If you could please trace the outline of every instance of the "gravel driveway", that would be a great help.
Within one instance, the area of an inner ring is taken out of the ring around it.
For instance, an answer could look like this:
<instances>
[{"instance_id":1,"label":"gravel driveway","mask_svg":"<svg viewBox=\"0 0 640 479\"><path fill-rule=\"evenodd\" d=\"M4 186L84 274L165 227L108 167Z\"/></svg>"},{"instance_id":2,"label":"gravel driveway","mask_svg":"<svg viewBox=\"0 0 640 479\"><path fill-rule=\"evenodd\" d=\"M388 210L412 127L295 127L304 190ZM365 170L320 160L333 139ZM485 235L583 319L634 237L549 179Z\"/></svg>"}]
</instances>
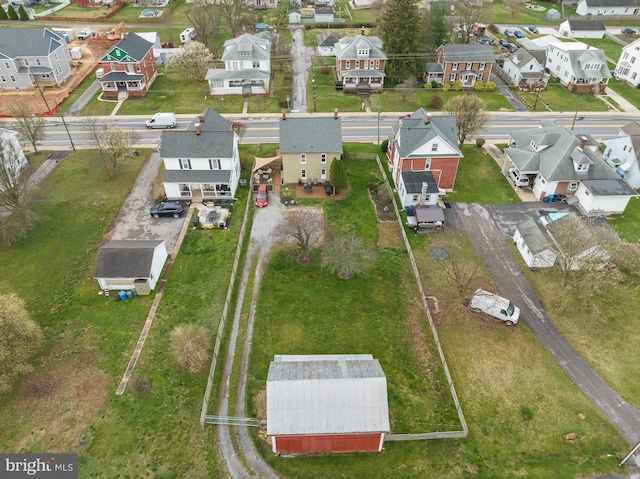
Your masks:
<instances>
[{"instance_id":1,"label":"gravel driveway","mask_svg":"<svg viewBox=\"0 0 640 479\"><path fill-rule=\"evenodd\" d=\"M292 62L292 83L291 102L290 107L292 111L298 111L306 114L309 110L307 105L306 88L309 73L312 69L314 63L315 49L311 47L304 47L303 34L304 27L300 26L291 28L292 32L291 60Z\"/></svg>"}]
</instances>

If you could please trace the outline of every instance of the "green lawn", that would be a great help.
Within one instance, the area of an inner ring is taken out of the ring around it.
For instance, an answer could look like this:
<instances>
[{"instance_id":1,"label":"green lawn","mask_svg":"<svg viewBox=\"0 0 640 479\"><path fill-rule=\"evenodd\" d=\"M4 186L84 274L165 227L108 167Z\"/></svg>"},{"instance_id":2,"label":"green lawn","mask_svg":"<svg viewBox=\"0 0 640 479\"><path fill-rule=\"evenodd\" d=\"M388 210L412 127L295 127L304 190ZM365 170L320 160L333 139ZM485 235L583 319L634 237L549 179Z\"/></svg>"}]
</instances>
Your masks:
<instances>
[{"instance_id":1,"label":"green lawn","mask_svg":"<svg viewBox=\"0 0 640 479\"><path fill-rule=\"evenodd\" d=\"M555 80L550 79L546 89L540 93L535 111L574 112L587 112L610 111L608 105L594 95L579 94L574 92L570 92ZM536 93L526 93L515 90L518 96L522 98L525 104L533 110L533 107L536 103Z\"/></svg>"},{"instance_id":2,"label":"green lawn","mask_svg":"<svg viewBox=\"0 0 640 479\"><path fill-rule=\"evenodd\" d=\"M614 78L612 78L606 87L611 89L622 96L628 101L638 108L640 108L640 89L629 86Z\"/></svg>"}]
</instances>

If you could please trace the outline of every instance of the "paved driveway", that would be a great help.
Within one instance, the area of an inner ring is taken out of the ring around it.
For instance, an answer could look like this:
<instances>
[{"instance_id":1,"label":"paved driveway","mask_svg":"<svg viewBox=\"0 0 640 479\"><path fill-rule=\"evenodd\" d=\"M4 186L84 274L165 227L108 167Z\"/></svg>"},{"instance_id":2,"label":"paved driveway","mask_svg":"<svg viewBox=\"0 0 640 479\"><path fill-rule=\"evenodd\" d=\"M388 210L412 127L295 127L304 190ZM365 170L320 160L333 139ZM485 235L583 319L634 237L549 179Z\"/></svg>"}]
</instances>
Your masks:
<instances>
[{"instance_id":1,"label":"paved driveway","mask_svg":"<svg viewBox=\"0 0 640 479\"><path fill-rule=\"evenodd\" d=\"M490 273L497 289L503 295L517 300L521 310L521 319L553 357L559 365L630 443L634 445L640 440L640 412L631 406L603 381L585 362L555 327L544 311L530 285L522 273L519 265L504 239L516 219L532 213L535 209L560 208L564 206L540 203L522 205L522 211L518 211L519 205L497 206L485 207L481 205L460 203L447 211L449 225L456 230L467 234L475 249ZM502 226L504 232L494 220L493 215Z\"/></svg>"}]
</instances>

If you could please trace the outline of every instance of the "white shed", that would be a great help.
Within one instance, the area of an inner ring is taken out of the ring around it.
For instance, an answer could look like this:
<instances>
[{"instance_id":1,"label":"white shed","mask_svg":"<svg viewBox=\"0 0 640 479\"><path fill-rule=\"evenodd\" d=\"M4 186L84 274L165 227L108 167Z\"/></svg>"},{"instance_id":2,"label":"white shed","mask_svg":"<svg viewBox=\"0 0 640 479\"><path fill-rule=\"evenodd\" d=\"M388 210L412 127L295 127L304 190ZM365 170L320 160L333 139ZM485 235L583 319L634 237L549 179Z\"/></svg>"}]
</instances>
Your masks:
<instances>
[{"instance_id":1,"label":"white shed","mask_svg":"<svg viewBox=\"0 0 640 479\"><path fill-rule=\"evenodd\" d=\"M183 44L196 38L196 32L195 28L190 27L181 32L180 36L180 40Z\"/></svg>"},{"instance_id":2,"label":"white shed","mask_svg":"<svg viewBox=\"0 0 640 479\"><path fill-rule=\"evenodd\" d=\"M556 260L557 255L552 243L542 230L536 221L532 217L518 224L514 233L513 239L518 249L526 264L531 268L535 268L552 267Z\"/></svg>"},{"instance_id":3,"label":"white shed","mask_svg":"<svg viewBox=\"0 0 640 479\"><path fill-rule=\"evenodd\" d=\"M82 50L80 46L77 46L70 49L70 53L71 59L75 60L79 60L83 58L83 54Z\"/></svg>"},{"instance_id":4,"label":"white shed","mask_svg":"<svg viewBox=\"0 0 640 479\"><path fill-rule=\"evenodd\" d=\"M155 287L160 278L163 267L168 256L164 240L114 240L99 249L94 277L102 290L129 290L136 289L138 294L149 294Z\"/></svg>"}]
</instances>

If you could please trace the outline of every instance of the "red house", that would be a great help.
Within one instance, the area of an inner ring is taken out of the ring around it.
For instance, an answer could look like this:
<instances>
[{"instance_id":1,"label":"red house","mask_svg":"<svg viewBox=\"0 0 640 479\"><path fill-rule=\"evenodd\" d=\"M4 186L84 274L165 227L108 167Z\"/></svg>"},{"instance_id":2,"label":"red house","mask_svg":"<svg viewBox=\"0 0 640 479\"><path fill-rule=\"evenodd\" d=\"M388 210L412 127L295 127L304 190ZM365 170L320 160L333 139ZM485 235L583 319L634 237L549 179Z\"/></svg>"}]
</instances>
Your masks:
<instances>
[{"instance_id":1,"label":"red house","mask_svg":"<svg viewBox=\"0 0 640 479\"><path fill-rule=\"evenodd\" d=\"M342 81L344 93L357 93L375 91L382 91L384 86L386 56L382 49L382 40L374 36L365 36L364 27L359 35L352 37L344 37L334 44L336 59L336 72L338 79Z\"/></svg>"},{"instance_id":2,"label":"red house","mask_svg":"<svg viewBox=\"0 0 640 479\"><path fill-rule=\"evenodd\" d=\"M368 354L339 355L275 356L270 365L267 381L267 435L271 438L273 453L290 455L366 452L381 452L385 435L390 429L386 378L378 361Z\"/></svg>"},{"instance_id":3,"label":"red house","mask_svg":"<svg viewBox=\"0 0 640 479\"><path fill-rule=\"evenodd\" d=\"M144 96L147 90L157 75L157 68L153 53L153 44L135 33L125 33L120 41L115 45L103 56L99 62L105 73L99 80L103 92L103 96L107 98L118 98L132 96Z\"/></svg>"},{"instance_id":4,"label":"red house","mask_svg":"<svg viewBox=\"0 0 640 479\"><path fill-rule=\"evenodd\" d=\"M449 191L453 190L459 162L463 155L458 147L457 129L455 116L433 116L421 108L415 112L400 118L397 125L393 125L393 135L388 145L387 156L392 168L392 173L395 186L400 188L402 171L432 171L437 185L442 190Z\"/></svg>"}]
</instances>

